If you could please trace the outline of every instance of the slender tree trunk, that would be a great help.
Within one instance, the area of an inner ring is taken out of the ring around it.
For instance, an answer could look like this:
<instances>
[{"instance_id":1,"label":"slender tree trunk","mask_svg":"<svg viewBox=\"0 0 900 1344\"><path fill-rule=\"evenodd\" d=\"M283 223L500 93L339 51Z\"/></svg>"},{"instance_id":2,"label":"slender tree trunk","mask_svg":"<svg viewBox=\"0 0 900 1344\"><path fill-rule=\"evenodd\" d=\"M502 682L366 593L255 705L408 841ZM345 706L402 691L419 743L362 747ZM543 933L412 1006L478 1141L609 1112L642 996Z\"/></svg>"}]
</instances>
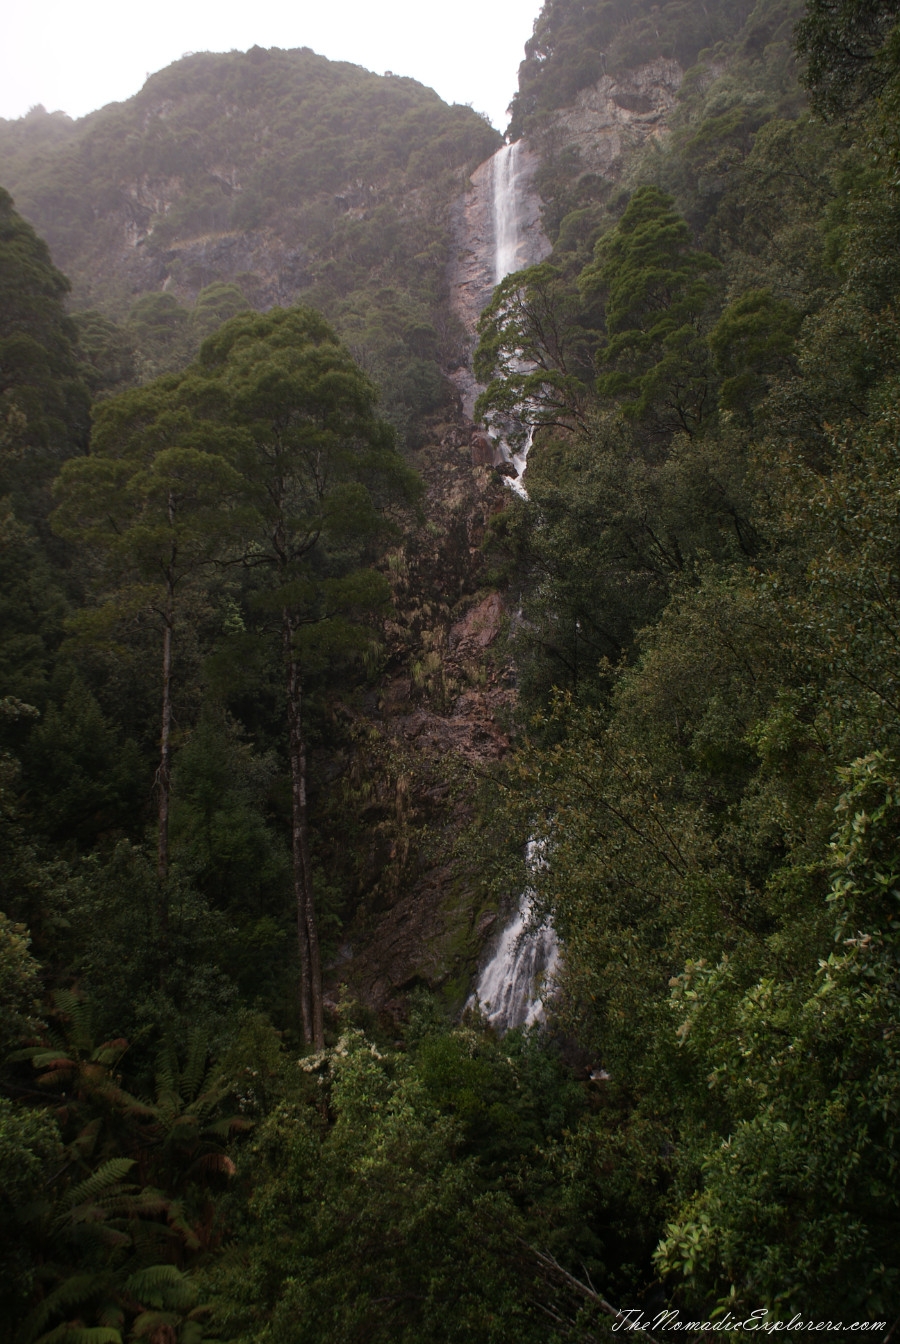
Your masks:
<instances>
[{"instance_id":1,"label":"slender tree trunk","mask_svg":"<svg viewBox=\"0 0 900 1344\"><path fill-rule=\"evenodd\" d=\"M174 610L174 587L169 581L163 628L162 695L160 746L160 759L157 774L157 808L158 830L157 869L158 884L157 913L160 960L159 964L160 984L165 984L169 921L168 887L170 775L172 702L172 665Z\"/></svg>"},{"instance_id":2,"label":"slender tree trunk","mask_svg":"<svg viewBox=\"0 0 900 1344\"><path fill-rule=\"evenodd\" d=\"M160 742L160 760L157 779L158 795L158 846L157 857L158 899L157 908L161 954L160 965L160 982L164 982L169 926L168 877L169 857L169 820L171 773L172 669L175 610L175 564L177 549L175 542L165 571L166 593L163 621L162 696ZM175 499L170 491L168 499L168 518L171 528L175 523Z\"/></svg>"},{"instance_id":3,"label":"slender tree trunk","mask_svg":"<svg viewBox=\"0 0 900 1344\"><path fill-rule=\"evenodd\" d=\"M168 875L168 834L170 778L171 696L172 635L171 624L167 621L163 633L163 686L160 749L160 762L157 773L158 795L158 877L163 881Z\"/></svg>"},{"instance_id":4,"label":"slender tree trunk","mask_svg":"<svg viewBox=\"0 0 900 1344\"><path fill-rule=\"evenodd\" d=\"M309 851L306 776L306 750L302 719L302 688L299 668L293 645L294 623L289 611L284 609L282 615L283 644L287 677L287 701L292 792L292 844L293 878L297 915L297 926L300 969L300 1004L305 1041L318 1049L324 1048L323 992L320 954L315 912Z\"/></svg>"}]
</instances>

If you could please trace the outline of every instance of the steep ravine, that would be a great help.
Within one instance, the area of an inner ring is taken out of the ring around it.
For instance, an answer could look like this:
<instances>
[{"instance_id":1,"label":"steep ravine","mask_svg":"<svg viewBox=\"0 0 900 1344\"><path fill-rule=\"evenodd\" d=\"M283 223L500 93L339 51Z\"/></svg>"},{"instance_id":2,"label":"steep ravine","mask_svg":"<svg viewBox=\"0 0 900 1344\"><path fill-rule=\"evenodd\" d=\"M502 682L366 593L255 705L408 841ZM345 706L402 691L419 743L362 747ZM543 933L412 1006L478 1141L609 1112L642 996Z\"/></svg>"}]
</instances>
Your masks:
<instances>
[{"instance_id":1,"label":"steep ravine","mask_svg":"<svg viewBox=\"0 0 900 1344\"><path fill-rule=\"evenodd\" d=\"M394 572L396 613L401 617L410 598L444 618L417 633L422 653L386 683L379 704L382 729L392 743L393 756L409 762L410 779L401 768L395 779L392 827L415 835L413 842L394 838L389 852L394 864L394 883L382 880L376 901L368 900L342 948L332 974L372 1008L401 1009L395 994L417 982L444 988L450 1001L460 1006L486 939L496 934L497 910L481 908L475 874L470 878L449 860L449 846L471 816L474 776L501 759L510 746L506 730L514 708L514 671L499 653L506 614L499 594L471 592L471 582L481 569L478 547L488 513L505 505L502 479L489 465L510 458L504 444L483 434L470 422L476 387L468 362L451 375L460 393L463 427L446 433L437 454L431 449L422 454L421 467L428 483L428 524L411 548L405 547ZM499 279L546 256L550 245L540 229L540 201L532 185L537 159L523 142L502 148L474 172L469 189L453 210L454 248L449 277L452 306L465 325L471 354L477 320ZM453 542L448 512L465 519L468 545ZM447 599L468 581L470 593L451 610ZM446 538L423 565L429 535ZM409 573L410 548L417 555L417 573ZM398 855L407 872L396 871Z\"/></svg>"},{"instance_id":2,"label":"steep ravine","mask_svg":"<svg viewBox=\"0 0 900 1344\"><path fill-rule=\"evenodd\" d=\"M378 708L378 729L410 768L410 777L385 783L380 805L391 818L389 829L417 837L411 842L393 840L375 900L365 900L330 973L333 996L341 983L371 1009L402 1013L402 992L419 983L444 991L450 1005L462 1006L479 963L477 990L491 1020L501 1027L533 1021L541 1010L537 998L542 977L552 973L557 951L551 929L527 934L528 898L522 895L502 925L492 904L482 905L476 873L464 874L448 858L450 846L471 815L471 793L464 780L505 757L515 702L515 675L502 638L507 618L500 595L482 590L479 547L487 517L507 502L502 477L494 470L510 453L471 420L478 389L470 367L477 320L503 275L546 258L552 248L541 227L542 203L536 185L542 159L527 141L503 147L474 171L466 191L452 208L453 249L448 270L451 306L466 328L469 359L448 373L460 395L461 421L419 454L428 485L427 525L412 549L418 553L413 569L395 581L398 613L408 595L443 614L440 622L418 633L419 655L399 656L397 672L384 685ZM611 78L606 76L579 95L573 107L559 111L540 137L545 154L575 147L579 170L618 180L633 152L664 133L683 73L675 61L658 61ZM450 543L452 517L465 532L466 542Z\"/></svg>"}]
</instances>

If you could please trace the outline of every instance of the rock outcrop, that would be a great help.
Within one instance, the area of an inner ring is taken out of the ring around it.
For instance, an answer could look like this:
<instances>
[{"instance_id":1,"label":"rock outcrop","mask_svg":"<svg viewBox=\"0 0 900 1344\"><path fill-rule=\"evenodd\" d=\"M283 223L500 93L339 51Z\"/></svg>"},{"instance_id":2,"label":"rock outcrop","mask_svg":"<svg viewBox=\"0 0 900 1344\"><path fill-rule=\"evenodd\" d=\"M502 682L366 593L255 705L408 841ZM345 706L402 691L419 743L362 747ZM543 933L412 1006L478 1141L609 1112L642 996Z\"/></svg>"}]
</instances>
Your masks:
<instances>
[{"instance_id":1,"label":"rock outcrop","mask_svg":"<svg viewBox=\"0 0 900 1344\"><path fill-rule=\"evenodd\" d=\"M581 171L595 173L609 180L617 180L628 159L649 140L663 135L668 127L668 117L675 104L684 72L677 61L660 58L637 68L603 76L597 83L581 91L572 105L555 113L543 135L549 149L559 152L574 144L579 150Z\"/></svg>"}]
</instances>

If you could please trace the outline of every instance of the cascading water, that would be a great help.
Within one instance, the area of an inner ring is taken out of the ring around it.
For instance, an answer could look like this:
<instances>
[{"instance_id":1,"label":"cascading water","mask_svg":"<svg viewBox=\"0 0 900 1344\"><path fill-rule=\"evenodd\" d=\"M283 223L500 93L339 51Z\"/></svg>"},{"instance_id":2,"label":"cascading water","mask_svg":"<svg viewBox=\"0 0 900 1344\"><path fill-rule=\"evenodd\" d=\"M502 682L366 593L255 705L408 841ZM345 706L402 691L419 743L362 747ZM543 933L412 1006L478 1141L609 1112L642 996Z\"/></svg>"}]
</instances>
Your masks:
<instances>
[{"instance_id":1,"label":"cascading water","mask_svg":"<svg viewBox=\"0 0 900 1344\"><path fill-rule=\"evenodd\" d=\"M468 1006L479 1006L485 1018L500 1031L537 1024L544 1017L544 998L552 987L553 976L558 960L558 942L552 925L544 924L537 928L529 927L533 911L533 890L527 887L521 896L515 917L504 930L491 958L484 967ZM541 842L530 840L526 850L526 862L532 873L546 863Z\"/></svg>"},{"instance_id":2,"label":"cascading water","mask_svg":"<svg viewBox=\"0 0 900 1344\"><path fill-rule=\"evenodd\" d=\"M540 262L552 249L540 226L540 199L533 182L539 162L524 140L503 146L471 175L472 188L460 201L455 217L456 254L449 276L456 311L474 339L478 316L490 301L495 286L512 273ZM520 897L515 915L501 935L481 974L467 1006L479 1005L485 1017L499 1031L535 1024L544 1017L544 1001L552 984L559 953L556 935L550 924L532 928L533 890L528 886ZM506 479L511 489L525 496L522 480L533 433L525 406L521 417L496 422L487 430L495 446L494 464L509 463L517 474ZM471 417L479 388L470 366L456 370L451 377L459 389L465 414ZM526 852L527 864L533 874L546 862L541 841L530 840Z\"/></svg>"},{"instance_id":3,"label":"cascading water","mask_svg":"<svg viewBox=\"0 0 900 1344\"><path fill-rule=\"evenodd\" d=\"M523 176L522 153L525 142L520 140L499 149L491 160L491 189L493 228L493 280L495 285L530 262L527 257L521 255L523 239L520 223L523 217ZM517 452L512 448L505 433L495 430L490 435L498 441L502 459L513 466L517 476L506 478L510 487L525 498L526 492L521 480L525 469L534 429L528 425ZM520 371L527 371L528 366L523 362ZM521 431L523 427L517 423L511 426Z\"/></svg>"},{"instance_id":4,"label":"cascading water","mask_svg":"<svg viewBox=\"0 0 900 1344\"><path fill-rule=\"evenodd\" d=\"M494 285L498 284L521 266L518 255L520 238L519 225L519 205L517 187L521 146L525 143L521 140L501 147L491 159L491 177L494 235Z\"/></svg>"}]
</instances>

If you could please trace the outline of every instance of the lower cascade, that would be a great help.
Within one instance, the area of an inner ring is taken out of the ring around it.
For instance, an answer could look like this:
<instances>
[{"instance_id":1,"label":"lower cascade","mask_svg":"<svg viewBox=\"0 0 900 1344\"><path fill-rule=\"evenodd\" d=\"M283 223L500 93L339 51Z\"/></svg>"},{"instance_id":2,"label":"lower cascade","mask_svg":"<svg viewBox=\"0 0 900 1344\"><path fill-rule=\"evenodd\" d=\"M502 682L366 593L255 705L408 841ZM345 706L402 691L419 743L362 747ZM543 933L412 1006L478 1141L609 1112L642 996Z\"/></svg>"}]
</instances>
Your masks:
<instances>
[{"instance_id":1,"label":"lower cascade","mask_svg":"<svg viewBox=\"0 0 900 1344\"><path fill-rule=\"evenodd\" d=\"M488 1022L502 1032L518 1027L533 1026L545 1018L544 1000L552 991L553 976L559 960L558 940L552 925L546 923L536 928L531 925L533 906L533 891L527 887L520 898L516 914L504 930L492 956L481 972L477 985L466 1006L478 1006ZM541 856L542 844L532 839L525 850L528 866L533 870L545 863Z\"/></svg>"}]
</instances>

